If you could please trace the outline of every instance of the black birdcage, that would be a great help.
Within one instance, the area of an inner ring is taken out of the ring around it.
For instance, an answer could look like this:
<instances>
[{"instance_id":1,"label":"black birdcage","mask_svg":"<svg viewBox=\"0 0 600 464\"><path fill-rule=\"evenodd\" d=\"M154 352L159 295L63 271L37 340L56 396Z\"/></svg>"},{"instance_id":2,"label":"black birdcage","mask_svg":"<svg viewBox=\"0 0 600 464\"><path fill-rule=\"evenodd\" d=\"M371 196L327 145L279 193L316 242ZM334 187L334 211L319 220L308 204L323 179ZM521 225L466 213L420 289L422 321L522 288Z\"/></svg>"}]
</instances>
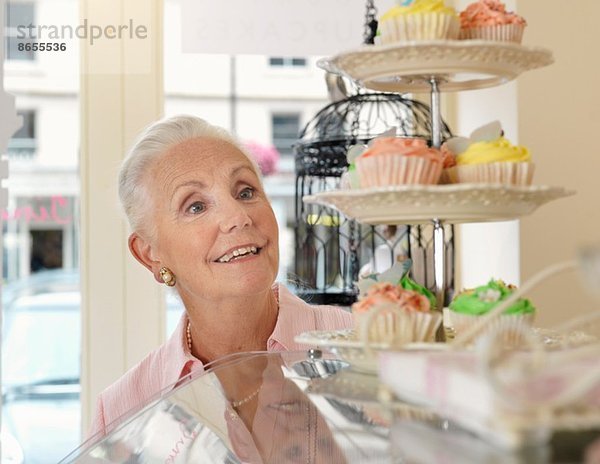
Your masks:
<instances>
[{"instance_id":1,"label":"black birdcage","mask_svg":"<svg viewBox=\"0 0 600 464\"><path fill-rule=\"evenodd\" d=\"M413 260L412 277L433 290L433 226L412 226L398 225L372 226L360 224L327 207L303 203L302 196L339 188L341 176L347 169L346 153L353 144L367 144L372 138L395 127L397 136L422 138L431 143L432 128L429 107L423 103L398 94L378 93L358 93L325 106L301 131L299 142L294 147L296 173L295 274L292 279L297 285L298 295L311 303L349 305L356 300L355 283L361 273L381 272L396 261L407 257ZM453 231L451 226L446 226L446 260L447 266L446 293L450 295L453 285ZM452 135L446 124L442 122L442 141Z\"/></svg>"}]
</instances>

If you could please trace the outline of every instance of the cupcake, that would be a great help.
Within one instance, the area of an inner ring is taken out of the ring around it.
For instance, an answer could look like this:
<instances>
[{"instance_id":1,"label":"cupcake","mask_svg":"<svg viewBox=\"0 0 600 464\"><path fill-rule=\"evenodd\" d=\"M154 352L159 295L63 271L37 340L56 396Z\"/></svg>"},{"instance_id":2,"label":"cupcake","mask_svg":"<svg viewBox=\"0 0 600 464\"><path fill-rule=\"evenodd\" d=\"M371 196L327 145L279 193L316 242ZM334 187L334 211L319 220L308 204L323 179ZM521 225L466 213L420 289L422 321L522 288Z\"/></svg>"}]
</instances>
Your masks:
<instances>
[{"instance_id":1,"label":"cupcake","mask_svg":"<svg viewBox=\"0 0 600 464\"><path fill-rule=\"evenodd\" d=\"M384 14L379 20L379 34L376 38L378 44L384 45L401 42L425 40L431 40L458 39L460 24L458 15L454 9L445 5L443 0L403 0Z\"/></svg>"},{"instance_id":2,"label":"cupcake","mask_svg":"<svg viewBox=\"0 0 600 464\"><path fill-rule=\"evenodd\" d=\"M356 166L361 188L415 184L437 184L441 175L443 163L441 152L435 149L429 148L425 140L412 138L382 137L374 140L373 145L356 158Z\"/></svg>"},{"instance_id":3,"label":"cupcake","mask_svg":"<svg viewBox=\"0 0 600 464\"><path fill-rule=\"evenodd\" d=\"M504 136L500 123L496 121L474 131L469 139L463 138L453 138L446 142L448 149L456 154L456 166L444 169L443 179L449 183L489 183L522 186L531 185L535 167L531 160L531 156L526 147L512 145Z\"/></svg>"},{"instance_id":4,"label":"cupcake","mask_svg":"<svg viewBox=\"0 0 600 464\"><path fill-rule=\"evenodd\" d=\"M491 279L487 284L473 289L465 290L456 295L445 312L444 323L446 329L451 328L456 336L473 325L479 317L484 316L513 293L516 287L511 285L506 285L503 281ZM513 342L520 340L520 333L515 329L512 333L511 330L520 325L531 326L535 315L535 308L528 299L519 299L500 316L491 322L487 330L501 325L505 330L506 341Z\"/></svg>"},{"instance_id":5,"label":"cupcake","mask_svg":"<svg viewBox=\"0 0 600 464\"><path fill-rule=\"evenodd\" d=\"M402 263L398 263L389 270L382 274L369 276L358 283L361 293L358 301L351 307L356 329L364 341L387 343L393 345L398 345L414 342L425 342L434 341L436 331L441 322L441 314L435 310L435 298L431 292L418 284L408 277L408 270L411 264L411 260L407 260Z\"/></svg>"},{"instance_id":6,"label":"cupcake","mask_svg":"<svg viewBox=\"0 0 600 464\"><path fill-rule=\"evenodd\" d=\"M513 12L507 12L504 4L498 0L480 0L467 6L465 10L460 13L460 39L477 39L506 42L521 43L524 30L527 23L525 19Z\"/></svg>"}]
</instances>

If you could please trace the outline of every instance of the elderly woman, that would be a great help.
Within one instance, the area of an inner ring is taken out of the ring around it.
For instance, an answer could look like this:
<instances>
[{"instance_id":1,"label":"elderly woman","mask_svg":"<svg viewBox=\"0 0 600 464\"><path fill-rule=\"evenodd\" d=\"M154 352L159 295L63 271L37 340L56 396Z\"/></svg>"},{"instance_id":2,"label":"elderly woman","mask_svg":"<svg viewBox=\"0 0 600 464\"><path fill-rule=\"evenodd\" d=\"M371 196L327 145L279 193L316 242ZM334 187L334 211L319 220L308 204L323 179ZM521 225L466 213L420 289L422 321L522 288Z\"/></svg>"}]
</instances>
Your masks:
<instances>
[{"instance_id":1,"label":"elderly woman","mask_svg":"<svg viewBox=\"0 0 600 464\"><path fill-rule=\"evenodd\" d=\"M160 392L175 385L181 377L193 371L202 370L205 364L235 352L296 350L306 348L294 343L294 335L309 330L329 330L352 326L350 314L340 308L308 305L288 291L285 286L275 283L279 258L277 222L263 187L257 166L235 138L224 130L195 117L177 116L154 123L143 132L125 159L119 175L119 196L132 230L128 243L132 255L151 272L157 282L176 289L185 307L185 312L171 338L130 370L115 383L100 394L91 434L107 433L113 421L142 406ZM230 399L234 405L244 400L242 389L239 397Z\"/></svg>"}]
</instances>

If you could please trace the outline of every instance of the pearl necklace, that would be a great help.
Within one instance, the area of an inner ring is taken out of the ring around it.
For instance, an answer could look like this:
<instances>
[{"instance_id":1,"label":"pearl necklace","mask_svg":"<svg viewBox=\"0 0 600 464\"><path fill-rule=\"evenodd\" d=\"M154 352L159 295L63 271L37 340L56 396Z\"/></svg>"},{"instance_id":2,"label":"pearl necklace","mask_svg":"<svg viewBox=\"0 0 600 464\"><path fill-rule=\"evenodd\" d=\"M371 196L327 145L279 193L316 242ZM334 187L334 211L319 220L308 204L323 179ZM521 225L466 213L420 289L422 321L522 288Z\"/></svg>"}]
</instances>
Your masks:
<instances>
[{"instance_id":1,"label":"pearl necklace","mask_svg":"<svg viewBox=\"0 0 600 464\"><path fill-rule=\"evenodd\" d=\"M191 328L191 324L189 320L188 321L186 331L187 347L190 353L191 355L192 353L192 345Z\"/></svg>"},{"instance_id":2,"label":"pearl necklace","mask_svg":"<svg viewBox=\"0 0 600 464\"><path fill-rule=\"evenodd\" d=\"M259 386L256 390L249 395L240 400L236 401L231 401L231 404L234 409L236 409L254 399L259 393L260 392L261 386Z\"/></svg>"},{"instance_id":3,"label":"pearl necklace","mask_svg":"<svg viewBox=\"0 0 600 464\"><path fill-rule=\"evenodd\" d=\"M236 409L252 400L257 396L260 391L261 387L259 386L256 390L249 395L237 401L231 401L231 404L234 409ZM186 329L186 333L187 347L191 355L192 353L192 343L191 328L191 324L189 320L188 321Z\"/></svg>"}]
</instances>

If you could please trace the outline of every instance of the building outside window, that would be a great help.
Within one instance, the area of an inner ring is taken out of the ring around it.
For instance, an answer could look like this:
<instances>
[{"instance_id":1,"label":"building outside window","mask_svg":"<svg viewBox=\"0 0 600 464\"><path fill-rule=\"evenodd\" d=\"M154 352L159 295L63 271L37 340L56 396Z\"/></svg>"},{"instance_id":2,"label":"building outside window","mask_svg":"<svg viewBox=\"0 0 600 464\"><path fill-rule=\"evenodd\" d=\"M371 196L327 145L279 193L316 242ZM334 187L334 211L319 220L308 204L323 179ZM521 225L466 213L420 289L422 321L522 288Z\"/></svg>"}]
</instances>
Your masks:
<instances>
[{"instance_id":1,"label":"building outside window","mask_svg":"<svg viewBox=\"0 0 600 464\"><path fill-rule=\"evenodd\" d=\"M5 55L7 60L14 60L31 61L35 59L35 53L30 46L28 51L23 45L27 43L34 43L33 39L18 37L18 27L35 24L35 3L30 1L6 2L5 21ZM18 44L23 44L20 48Z\"/></svg>"}]
</instances>

